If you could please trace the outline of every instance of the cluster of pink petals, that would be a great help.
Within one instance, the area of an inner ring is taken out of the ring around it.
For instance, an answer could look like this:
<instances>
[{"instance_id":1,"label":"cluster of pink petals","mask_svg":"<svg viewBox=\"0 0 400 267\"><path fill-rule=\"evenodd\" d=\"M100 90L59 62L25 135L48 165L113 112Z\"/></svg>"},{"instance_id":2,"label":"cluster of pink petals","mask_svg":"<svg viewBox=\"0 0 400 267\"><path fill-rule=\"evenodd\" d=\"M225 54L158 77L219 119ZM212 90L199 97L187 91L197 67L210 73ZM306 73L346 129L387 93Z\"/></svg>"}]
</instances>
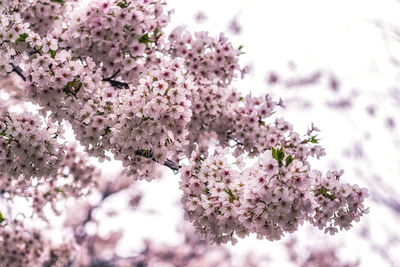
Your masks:
<instances>
[{"instance_id":1,"label":"cluster of pink petals","mask_svg":"<svg viewBox=\"0 0 400 267\"><path fill-rule=\"evenodd\" d=\"M243 237L251 233L255 233L259 239L278 240L286 233L291 233L295 231L306 221L332 234L338 231L337 228L348 229L354 221L358 221L360 217L368 211L363 205L364 198L368 195L365 189L339 182L340 174L329 172L323 177L320 172L310 169L310 166L297 159L292 160L290 154L283 154L281 161L272 156L270 150L261 155L253 166L243 169L244 163L239 160L229 163L227 150L217 148L214 154L204 158L194 152L189 165L181 169L182 178L181 187L184 193L182 200L185 210L186 217L193 222L197 230L212 243L236 242L236 236Z\"/></svg>"},{"instance_id":2,"label":"cluster of pink petals","mask_svg":"<svg viewBox=\"0 0 400 267\"><path fill-rule=\"evenodd\" d=\"M64 154L64 147L56 141L60 131L55 125L49 125L45 128L40 118L31 113L26 112L19 114L10 113L0 119L0 174L5 174L11 177L18 177L22 176L28 179L32 177L48 177L56 174L62 162Z\"/></svg>"},{"instance_id":3,"label":"cluster of pink petals","mask_svg":"<svg viewBox=\"0 0 400 267\"><path fill-rule=\"evenodd\" d=\"M165 4L161 1L137 0L138 1L101 0L91 1L88 8L82 9L72 13L68 21L70 27L61 35L64 40L64 46L71 47L73 51L73 55L83 55L92 57L95 62L102 65L102 71L105 76L111 76L116 70L120 70L123 80L138 81L139 73L144 71L153 57L156 49L155 44L163 40L158 40L161 36L160 30L166 26L169 21L169 15L164 10Z\"/></svg>"},{"instance_id":4,"label":"cluster of pink petals","mask_svg":"<svg viewBox=\"0 0 400 267\"><path fill-rule=\"evenodd\" d=\"M188 32L179 27L174 29L169 36L170 43L167 44L168 51L171 55L185 59L185 65L189 73L196 77L202 77L212 81L217 79L219 83L228 84L237 76L237 72L240 68L238 61L238 57L241 53L240 49L234 49L228 39L222 34L216 39L209 36L207 32L197 32L194 37Z\"/></svg>"},{"instance_id":5,"label":"cluster of pink petals","mask_svg":"<svg viewBox=\"0 0 400 267\"><path fill-rule=\"evenodd\" d=\"M32 266L53 266L58 267L65 266L69 262L71 254L72 248L66 244L61 246L51 246L39 231L29 230L28 231L22 220L14 220L12 224L6 222L0 223L0 260L1 266L11 266L15 267Z\"/></svg>"}]
</instances>

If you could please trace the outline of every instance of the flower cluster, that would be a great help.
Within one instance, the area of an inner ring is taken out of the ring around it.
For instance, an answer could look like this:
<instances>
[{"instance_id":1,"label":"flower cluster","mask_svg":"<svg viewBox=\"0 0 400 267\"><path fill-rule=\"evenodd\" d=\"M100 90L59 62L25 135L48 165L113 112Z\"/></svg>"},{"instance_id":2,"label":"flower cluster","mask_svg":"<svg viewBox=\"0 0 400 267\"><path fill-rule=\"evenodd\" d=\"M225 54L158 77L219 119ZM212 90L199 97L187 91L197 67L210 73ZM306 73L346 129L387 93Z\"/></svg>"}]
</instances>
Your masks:
<instances>
[{"instance_id":1,"label":"flower cluster","mask_svg":"<svg viewBox=\"0 0 400 267\"><path fill-rule=\"evenodd\" d=\"M172 31L169 37L168 52L175 57L180 57L185 59L185 64L188 72L196 77L202 77L212 81L212 80L216 80L221 83L226 84L230 83L240 69L238 62L238 57L241 53L240 49L233 48L232 45L225 36L221 34L217 39L210 37L207 32L197 32L193 38L189 32L185 31L180 27L179 27Z\"/></svg>"},{"instance_id":2,"label":"flower cluster","mask_svg":"<svg viewBox=\"0 0 400 267\"><path fill-rule=\"evenodd\" d=\"M250 233L256 233L258 238L265 238L269 240L279 240L285 232L292 233L307 220L312 224L333 234L337 227L348 229L353 221L358 221L360 217L367 212L362 203L367 194L365 189L337 182L339 176L329 171L327 177L322 177L317 171L311 171L309 166L287 154L281 149L264 152L252 167L241 170L243 163L239 158L233 163L229 164L226 155L228 151L217 148L214 154L204 159L194 152L189 166L184 167L181 172L182 176L181 188L184 193L182 200L187 216L194 224L199 232L210 241L218 243L236 242L235 234L242 238ZM232 168L235 164L240 168ZM332 181L334 176L336 182Z\"/></svg>"},{"instance_id":3,"label":"flower cluster","mask_svg":"<svg viewBox=\"0 0 400 267\"><path fill-rule=\"evenodd\" d=\"M23 12L31 6L36 4L37 0L9 0L5 1L1 1L0 4L0 13L14 13L15 15L15 11L18 11Z\"/></svg>"},{"instance_id":4,"label":"flower cluster","mask_svg":"<svg viewBox=\"0 0 400 267\"><path fill-rule=\"evenodd\" d=\"M71 248L65 245L61 247L52 247L47 240L44 239L39 231L28 229L25 226L20 220L15 220L12 222L0 226L0 258L1 266L13 266L17 267L30 266L54 266L58 267L65 266L68 262L72 253L72 246Z\"/></svg>"},{"instance_id":5,"label":"flower cluster","mask_svg":"<svg viewBox=\"0 0 400 267\"><path fill-rule=\"evenodd\" d=\"M38 1L23 13L22 14L24 20L30 24L30 28L37 33L41 35L49 34L53 34L61 30L63 21L66 14L74 9L78 8L81 1L77 0L42 0Z\"/></svg>"},{"instance_id":6,"label":"flower cluster","mask_svg":"<svg viewBox=\"0 0 400 267\"><path fill-rule=\"evenodd\" d=\"M24 88L20 82L20 78L15 75L10 75L0 79L0 116L4 116L8 111L13 108L22 107L26 104L25 99L25 95Z\"/></svg>"},{"instance_id":7,"label":"flower cluster","mask_svg":"<svg viewBox=\"0 0 400 267\"><path fill-rule=\"evenodd\" d=\"M34 177L50 177L57 174L58 169L61 165L64 155L64 146L56 142L57 138L60 133L60 129L55 126L50 124L43 128L43 122L36 116L31 113L25 112L20 114L16 114L12 113L0 118L0 174L7 174L8 176L17 178L21 176L27 179Z\"/></svg>"},{"instance_id":8,"label":"flower cluster","mask_svg":"<svg viewBox=\"0 0 400 267\"><path fill-rule=\"evenodd\" d=\"M56 205L62 201L70 197L77 198L92 192L92 189L98 187L96 179L99 177L99 171L93 165L89 164L88 159L86 154L76 151L76 145L70 145L67 149L64 159L55 170L57 172L49 176L41 177L37 176L32 179L27 179L24 177L15 177L4 174L0 174L0 187L2 190L2 197L6 200L12 201L17 197L24 198L32 209L32 215L46 220L45 209L48 205L55 214L60 214L60 207Z\"/></svg>"},{"instance_id":9,"label":"flower cluster","mask_svg":"<svg viewBox=\"0 0 400 267\"><path fill-rule=\"evenodd\" d=\"M14 13L8 14L4 9L1 13L1 2L0 4L0 10L1 14L0 25L0 76L5 76L11 72L16 66L9 63L17 64L21 61L24 56L19 53L19 48L24 48L27 46L21 42L27 36L26 34L29 30L29 24L22 21L20 14Z\"/></svg>"},{"instance_id":10,"label":"flower cluster","mask_svg":"<svg viewBox=\"0 0 400 267\"><path fill-rule=\"evenodd\" d=\"M343 174L343 171L339 172L336 171L327 173L325 177L318 171L314 171L313 175L315 180L313 188L317 205L315 209L315 214L312 223L320 229L324 229L331 234L338 232L338 227L340 230L344 229L349 230L353 221L359 221L362 215L367 212L363 205L363 201L368 195L367 190L356 185L351 185L347 183L339 183L340 176Z\"/></svg>"},{"instance_id":11,"label":"flower cluster","mask_svg":"<svg viewBox=\"0 0 400 267\"><path fill-rule=\"evenodd\" d=\"M105 76L111 76L116 70L120 70L120 74L124 80L137 81L140 73L144 70L146 61L152 56L162 34L161 30L166 26L169 21L169 16L164 10L164 3L161 1L155 1L141 0L137 1L127 0L108 0L106 1L92 1L88 8L73 13L70 19L70 26L66 32L62 34L62 38L66 40L65 45L69 47L74 51L74 55L81 55L90 56L94 59L96 63L102 63L102 70Z\"/></svg>"},{"instance_id":12,"label":"flower cluster","mask_svg":"<svg viewBox=\"0 0 400 267\"><path fill-rule=\"evenodd\" d=\"M269 118L273 113L275 108L279 103L274 102L270 96L260 97L253 97L249 96L243 97L235 90L227 86L218 85L204 79L198 79L196 82L197 86L196 90L192 91L191 98L192 103L191 107L193 114L192 119L188 127L192 133L189 137L191 146L188 152L190 155L195 143L208 145L208 138L205 132L211 132L215 133L220 145L225 147L233 142L235 145L235 155L239 155L247 152L251 156L256 156L260 154L274 146L284 147L287 151L298 159L305 161L310 155L318 158L326 154L321 146L317 145L318 141L317 136L318 128L312 126L305 136L301 138L298 133L294 132L292 126L287 122L282 119L277 119L272 123L267 122Z\"/></svg>"},{"instance_id":13,"label":"flower cluster","mask_svg":"<svg viewBox=\"0 0 400 267\"><path fill-rule=\"evenodd\" d=\"M153 162L158 162L162 164L169 158L181 150L186 142L186 138L188 134L186 127L190 120L192 114L190 108L191 103L188 98L188 94L192 89L193 85L189 80L185 80L182 71L182 64L178 61L174 61L164 62L160 64L158 69L152 69L140 81L138 87L123 91L120 95L121 103L116 112L116 119L110 131L112 136L110 141L115 148L113 150L117 159L121 159L124 165L130 167L130 171L133 175L137 173L144 178L149 176L154 168Z\"/></svg>"},{"instance_id":14,"label":"flower cluster","mask_svg":"<svg viewBox=\"0 0 400 267\"><path fill-rule=\"evenodd\" d=\"M90 192L92 188L97 188L98 184L97 178L99 177L100 173L98 169L93 165L89 163L87 154L77 151L77 144L72 144L67 149L63 163L59 170L59 177L57 180L59 183L56 191L62 192L64 196L73 197L78 197L86 194Z\"/></svg>"}]
</instances>

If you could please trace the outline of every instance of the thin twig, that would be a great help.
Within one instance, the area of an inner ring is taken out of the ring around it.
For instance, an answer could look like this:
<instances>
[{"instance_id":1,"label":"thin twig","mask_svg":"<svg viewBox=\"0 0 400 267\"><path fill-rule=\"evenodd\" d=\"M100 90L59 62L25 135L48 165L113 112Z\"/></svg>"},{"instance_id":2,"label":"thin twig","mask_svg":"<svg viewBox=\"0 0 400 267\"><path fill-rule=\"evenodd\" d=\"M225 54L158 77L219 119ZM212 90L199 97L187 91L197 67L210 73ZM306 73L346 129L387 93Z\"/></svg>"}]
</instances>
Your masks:
<instances>
[{"instance_id":1,"label":"thin twig","mask_svg":"<svg viewBox=\"0 0 400 267\"><path fill-rule=\"evenodd\" d=\"M227 137L227 139L232 140L237 144L243 146L244 146L244 143L241 142L232 137L228 134Z\"/></svg>"}]
</instances>

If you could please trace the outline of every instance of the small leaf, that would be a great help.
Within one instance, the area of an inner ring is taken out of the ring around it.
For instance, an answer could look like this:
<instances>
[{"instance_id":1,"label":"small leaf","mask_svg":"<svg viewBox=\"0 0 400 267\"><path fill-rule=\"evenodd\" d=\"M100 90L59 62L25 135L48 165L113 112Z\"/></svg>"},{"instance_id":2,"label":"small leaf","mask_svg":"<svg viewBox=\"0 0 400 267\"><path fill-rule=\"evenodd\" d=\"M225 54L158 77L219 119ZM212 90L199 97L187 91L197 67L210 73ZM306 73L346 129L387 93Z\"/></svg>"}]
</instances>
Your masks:
<instances>
[{"instance_id":1,"label":"small leaf","mask_svg":"<svg viewBox=\"0 0 400 267\"><path fill-rule=\"evenodd\" d=\"M58 188L55 188L55 191L58 193L63 193L64 191L60 188L56 187Z\"/></svg>"},{"instance_id":2,"label":"small leaf","mask_svg":"<svg viewBox=\"0 0 400 267\"><path fill-rule=\"evenodd\" d=\"M285 153L284 153L282 148L278 150L277 153L277 158L280 163L283 159L285 155Z\"/></svg>"},{"instance_id":3,"label":"small leaf","mask_svg":"<svg viewBox=\"0 0 400 267\"><path fill-rule=\"evenodd\" d=\"M1 212L0 213L0 223L4 222L5 220L5 218Z\"/></svg>"},{"instance_id":4,"label":"small leaf","mask_svg":"<svg viewBox=\"0 0 400 267\"><path fill-rule=\"evenodd\" d=\"M50 48L49 52L51 56L51 58L53 58L54 59L56 55L58 50L51 50Z\"/></svg>"},{"instance_id":5,"label":"small leaf","mask_svg":"<svg viewBox=\"0 0 400 267\"><path fill-rule=\"evenodd\" d=\"M146 44L150 42L149 38L148 33L146 33L139 38L139 43L143 43Z\"/></svg>"},{"instance_id":6,"label":"small leaf","mask_svg":"<svg viewBox=\"0 0 400 267\"><path fill-rule=\"evenodd\" d=\"M293 159L292 155L290 155L286 157L286 162L285 166L287 167L293 162L294 158Z\"/></svg>"},{"instance_id":7,"label":"small leaf","mask_svg":"<svg viewBox=\"0 0 400 267\"><path fill-rule=\"evenodd\" d=\"M111 133L111 131L110 127L107 126L104 131L105 131L105 135L107 135Z\"/></svg>"},{"instance_id":8,"label":"small leaf","mask_svg":"<svg viewBox=\"0 0 400 267\"><path fill-rule=\"evenodd\" d=\"M153 32L155 38L157 38L161 36L163 34L159 32L161 31L157 28L155 28Z\"/></svg>"},{"instance_id":9,"label":"small leaf","mask_svg":"<svg viewBox=\"0 0 400 267\"><path fill-rule=\"evenodd\" d=\"M271 149L272 155L274 159L278 160L277 152L275 148L273 147L271 147Z\"/></svg>"},{"instance_id":10,"label":"small leaf","mask_svg":"<svg viewBox=\"0 0 400 267\"><path fill-rule=\"evenodd\" d=\"M128 5L126 0L124 0L122 1L117 3L117 7L118 6L121 8L126 8Z\"/></svg>"},{"instance_id":11,"label":"small leaf","mask_svg":"<svg viewBox=\"0 0 400 267\"><path fill-rule=\"evenodd\" d=\"M18 40L17 38L16 42L25 42L25 40L28 36L28 34L26 33L22 33L24 34L20 34Z\"/></svg>"},{"instance_id":12,"label":"small leaf","mask_svg":"<svg viewBox=\"0 0 400 267\"><path fill-rule=\"evenodd\" d=\"M64 4L64 0L51 0L51 2L59 3L60 4Z\"/></svg>"},{"instance_id":13,"label":"small leaf","mask_svg":"<svg viewBox=\"0 0 400 267\"><path fill-rule=\"evenodd\" d=\"M329 192L327 188L323 187L322 187L318 189L317 190L315 195L317 196L321 195L333 201L334 199L335 201L335 196Z\"/></svg>"},{"instance_id":14,"label":"small leaf","mask_svg":"<svg viewBox=\"0 0 400 267\"><path fill-rule=\"evenodd\" d=\"M318 139L316 139L317 135L313 136L309 139L309 142L316 144L318 143Z\"/></svg>"}]
</instances>

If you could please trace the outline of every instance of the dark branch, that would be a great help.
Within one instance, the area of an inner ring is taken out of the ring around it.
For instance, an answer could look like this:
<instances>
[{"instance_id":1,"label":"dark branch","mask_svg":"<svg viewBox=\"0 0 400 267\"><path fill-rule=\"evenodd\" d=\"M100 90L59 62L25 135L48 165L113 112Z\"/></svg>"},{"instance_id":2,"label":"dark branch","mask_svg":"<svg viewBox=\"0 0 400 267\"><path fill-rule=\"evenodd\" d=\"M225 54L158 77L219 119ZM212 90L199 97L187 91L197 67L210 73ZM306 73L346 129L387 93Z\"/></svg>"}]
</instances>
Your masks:
<instances>
[{"instance_id":1,"label":"dark branch","mask_svg":"<svg viewBox=\"0 0 400 267\"><path fill-rule=\"evenodd\" d=\"M37 53L41 53L40 52L38 49L34 48L34 50L28 52L29 55L33 55Z\"/></svg>"},{"instance_id":2,"label":"dark branch","mask_svg":"<svg viewBox=\"0 0 400 267\"><path fill-rule=\"evenodd\" d=\"M107 78L103 78L103 81L109 82L112 86L117 88L120 89L129 89L129 87L128 83L124 82L118 81L114 79L120 71L121 70L117 70L113 75Z\"/></svg>"},{"instance_id":3,"label":"dark branch","mask_svg":"<svg viewBox=\"0 0 400 267\"><path fill-rule=\"evenodd\" d=\"M227 135L227 139L232 140L238 145L244 146L244 143L241 142L232 137L228 134Z\"/></svg>"},{"instance_id":4,"label":"dark branch","mask_svg":"<svg viewBox=\"0 0 400 267\"><path fill-rule=\"evenodd\" d=\"M166 166L176 172L179 171L180 167L181 166L179 166L175 163L172 161L168 159L164 162L164 164L162 165Z\"/></svg>"},{"instance_id":5,"label":"dark branch","mask_svg":"<svg viewBox=\"0 0 400 267\"><path fill-rule=\"evenodd\" d=\"M9 64L13 67L12 72L14 72L18 74L24 81L26 81L26 77L24 76L22 72L24 71L20 68L21 67L15 65L12 63Z\"/></svg>"},{"instance_id":6,"label":"dark branch","mask_svg":"<svg viewBox=\"0 0 400 267\"><path fill-rule=\"evenodd\" d=\"M156 162L158 162L154 157L152 152L150 148L150 150L145 150L141 149L143 150L137 150L135 151L135 155L143 156L143 157L151 159ZM172 161L173 160L168 159L162 164L165 166L169 168L175 172L177 172L180 168L182 166L180 166Z\"/></svg>"},{"instance_id":7,"label":"dark branch","mask_svg":"<svg viewBox=\"0 0 400 267\"><path fill-rule=\"evenodd\" d=\"M129 89L129 85L127 83L114 80L106 78L107 79L103 79L103 81L105 81L109 82L112 86L117 88L120 89Z\"/></svg>"}]
</instances>

